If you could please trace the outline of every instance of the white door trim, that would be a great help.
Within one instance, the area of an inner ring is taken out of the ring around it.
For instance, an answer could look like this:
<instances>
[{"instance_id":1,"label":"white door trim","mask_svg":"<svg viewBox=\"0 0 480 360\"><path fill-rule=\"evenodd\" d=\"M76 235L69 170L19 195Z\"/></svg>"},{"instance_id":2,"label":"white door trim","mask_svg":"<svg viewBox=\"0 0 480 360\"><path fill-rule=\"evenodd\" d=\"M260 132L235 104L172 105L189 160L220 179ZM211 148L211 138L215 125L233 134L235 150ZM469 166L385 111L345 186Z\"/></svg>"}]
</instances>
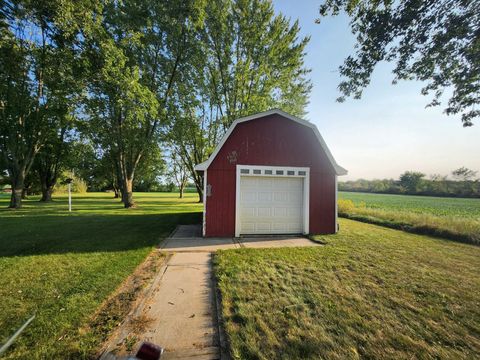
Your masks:
<instances>
[{"instance_id":1,"label":"white door trim","mask_svg":"<svg viewBox=\"0 0 480 360\"><path fill-rule=\"evenodd\" d=\"M270 177L299 178L303 178L303 234L309 234L309 209L310 187L310 167L304 167L270 166L248 165L242 165L236 164L236 191L235 214L235 237L240 237L241 222L240 211L240 181L242 176Z\"/></svg>"},{"instance_id":2,"label":"white door trim","mask_svg":"<svg viewBox=\"0 0 480 360\"><path fill-rule=\"evenodd\" d=\"M204 180L203 189L203 210L202 229L202 236L205 237L206 235L206 218L207 214L206 210L207 204L207 170L205 170L204 173L204 177L203 182Z\"/></svg>"}]
</instances>

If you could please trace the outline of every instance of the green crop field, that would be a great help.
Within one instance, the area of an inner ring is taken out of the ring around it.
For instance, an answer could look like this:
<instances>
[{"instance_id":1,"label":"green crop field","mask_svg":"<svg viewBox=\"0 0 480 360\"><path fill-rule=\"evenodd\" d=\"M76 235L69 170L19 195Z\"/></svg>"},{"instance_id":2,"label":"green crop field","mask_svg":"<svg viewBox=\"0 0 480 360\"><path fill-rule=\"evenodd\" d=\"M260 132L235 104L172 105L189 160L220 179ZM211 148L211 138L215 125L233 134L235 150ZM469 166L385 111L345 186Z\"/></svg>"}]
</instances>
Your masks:
<instances>
[{"instance_id":1,"label":"green crop field","mask_svg":"<svg viewBox=\"0 0 480 360\"><path fill-rule=\"evenodd\" d=\"M381 194L350 192L339 192L339 199L351 200L356 204L364 203L367 208L390 210L396 210L407 211L417 213L426 213L439 216L454 216L474 218L480 218L480 199L454 198L436 197L405 195Z\"/></svg>"},{"instance_id":2,"label":"green crop field","mask_svg":"<svg viewBox=\"0 0 480 360\"><path fill-rule=\"evenodd\" d=\"M476 244L480 244L480 199L449 198L403 195L380 194L347 192L339 192L339 215L344 217L417 233L434 235L450 239Z\"/></svg>"}]
</instances>

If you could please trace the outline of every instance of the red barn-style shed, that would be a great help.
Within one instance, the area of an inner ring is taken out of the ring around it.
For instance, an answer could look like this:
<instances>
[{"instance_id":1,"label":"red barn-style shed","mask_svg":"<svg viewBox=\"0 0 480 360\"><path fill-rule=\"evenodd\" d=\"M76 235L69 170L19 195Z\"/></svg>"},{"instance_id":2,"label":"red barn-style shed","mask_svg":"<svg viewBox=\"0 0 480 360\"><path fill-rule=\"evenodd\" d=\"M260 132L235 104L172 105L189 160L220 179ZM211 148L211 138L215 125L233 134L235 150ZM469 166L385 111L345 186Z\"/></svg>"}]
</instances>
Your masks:
<instances>
[{"instance_id":1,"label":"red barn-style shed","mask_svg":"<svg viewBox=\"0 0 480 360\"><path fill-rule=\"evenodd\" d=\"M203 235L207 237L236 237L253 234L328 234L337 232L337 176L347 174L346 170L337 164L315 125L305 120L295 117L280 110L276 109L235 120L208 160L196 166L196 170L204 173L204 198Z\"/></svg>"}]
</instances>

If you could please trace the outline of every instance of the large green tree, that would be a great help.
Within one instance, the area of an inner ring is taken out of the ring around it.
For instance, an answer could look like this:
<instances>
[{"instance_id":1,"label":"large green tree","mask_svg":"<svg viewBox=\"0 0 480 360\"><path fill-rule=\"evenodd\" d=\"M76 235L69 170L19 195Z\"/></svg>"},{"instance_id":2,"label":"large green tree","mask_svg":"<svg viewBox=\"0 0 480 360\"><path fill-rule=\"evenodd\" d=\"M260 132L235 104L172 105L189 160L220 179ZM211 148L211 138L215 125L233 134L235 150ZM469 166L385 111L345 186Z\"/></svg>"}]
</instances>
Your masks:
<instances>
[{"instance_id":1,"label":"large green tree","mask_svg":"<svg viewBox=\"0 0 480 360\"><path fill-rule=\"evenodd\" d=\"M168 104L176 83L180 78L188 59L190 44L202 19L204 3L200 1L148 1L127 0L120 2L108 2L102 14L102 27L90 43L92 66L92 80L88 105L90 133L94 138L115 161L124 207L134 207L133 194L133 183L136 171L146 152L157 144L160 129L167 121Z\"/></svg>"},{"instance_id":2,"label":"large green tree","mask_svg":"<svg viewBox=\"0 0 480 360\"><path fill-rule=\"evenodd\" d=\"M77 53L82 38L92 27L93 19L91 15L95 2L88 1L60 0L45 1L35 0L12 0L3 2L0 14L0 152L7 170L12 190L10 208L21 208L21 196L25 181L37 154L47 142L50 135L60 126L58 121L65 116L65 109L69 109L76 86L72 86L72 79L77 79L81 73Z\"/></svg>"},{"instance_id":3,"label":"large green tree","mask_svg":"<svg viewBox=\"0 0 480 360\"><path fill-rule=\"evenodd\" d=\"M325 0L320 7L320 16L324 17L345 12L350 18L351 29L357 40L354 54L347 57L340 69L340 75L344 78L338 87L341 93L340 102L347 97L361 98L363 89L369 84L372 73L379 61L395 62L393 82L416 79L425 82L422 92L423 96L430 94L434 97L428 106L437 106L441 104L444 93L449 97L445 110L446 115L460 114L464 126L472 126L474 120L480 116L480 0L406 0L402 1L382 0Z\"/></svg>"},{"instance_id":4,"label":"large green tree","mask_svg":"<svg viewBox=\"0 0 480 360\"><path fill-rule=\"evenodd\" d=\"M262 0L212 0L207 3L205 25L199 33L199 39L192 51L190 71L177 89L171 118L175 120L171 125L169 137L174 152L184 163L196 185L200 201L202 200L203 178L193 170L195 165L205 160L228 128L236 118L277 107L298 116L304 115L311 86L308 76L309 71L304 64L305 47L309 41L309 37L301 38L298 22L291 23L284 15L276 15L270 1Z\"/></svg>"}]
</instances>

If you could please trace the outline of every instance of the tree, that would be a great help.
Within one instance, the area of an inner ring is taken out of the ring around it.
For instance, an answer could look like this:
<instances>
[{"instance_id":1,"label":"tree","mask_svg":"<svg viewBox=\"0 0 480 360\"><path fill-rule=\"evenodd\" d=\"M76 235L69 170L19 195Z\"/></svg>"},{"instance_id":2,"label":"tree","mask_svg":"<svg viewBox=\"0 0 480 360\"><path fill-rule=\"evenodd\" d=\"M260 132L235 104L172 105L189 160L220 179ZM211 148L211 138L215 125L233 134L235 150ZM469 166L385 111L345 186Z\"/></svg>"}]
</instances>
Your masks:
<instances>
[{"instance_id":1,"label":"tree","mask_svg":"<svg viewBox=\"0 0 480 360\"><path fill-rule=\"evenodd\" d=\"M176 184L179 191L179 198L183 198L184 190L188 180L188 171L186 167L184 162L181 160L177 154L173 153L171 157L171 169L170 176Z\"/></svg>"},{"instance_id":2,"label":"tree","mask_svg":"<svg viewBox=\"0 0 480 360\"><path fill-rule=\"evenodd\" d=\"M58 0L49 1L18 0L4 2L0 14L0 149L12 188L10 208L21 208L21 198L26 178L30 171L36 156L45 144L51 129L58 129L58 111L62 108L68 108L68 104L72 102L72 95L76 88L71 86L71 79L79 76L78 48L82 37L90 27L92 3L88 1Z\"/></svg>"},{"instance_id":3,"label":"tree","mask_svg":"<svg viewBox=\"0 0 480 360\"><path fill-rule=\"evenodd\" d=\"M480 70L480 2L459 0L414 0L400 1L382 0L378 1L366 0L325 0L320 7L320 18L330 15L335 16L344 10L351 18L350 24L352 32L356 35L356 53L346 58L344 64L339 68L340 74L344 79L339 86L341 97L337 100L342 101L347 97L360 98L365 87L369 84L373 70L380 61L395 62L393 83L402 80L419 80L427 83L422 90L423 95L433 94L433 99L427 106L437 106L441 104L441 98L445 91L452 92L444 112L449 115L460 114L463 126L473 126L473 119L480 117L480 81L478 77Z\"/></svg>"},{"instance_id":4,"label":"tree","mask_svg":"<svg viewBox=\"0 0 480 360\"><path fill-rule=\"evenodd\" d=\"M457 169L453 171L452 170L452 175L456 178L461 180L464 181L472 180L476 175L478 171L474 171L465 167L461 167Z\"/></svg>"},{"instance_id":5,"label":"tree","mask_svg":"<svg viewBox=\"0 0 480 360\"><path fill-rule=\"evenodd\" d=\"M213 149L217 141L218 132L217 131L218 128L214 122L207 124L209 118L204 117L203 114L195 115L190 112L190 116L177 112L174 118L175 120L168 134L171 152L176 155L188 172L189 176L193 179L198 195L198 202L203 202L203 176L194 170L195 165L200 163L206 159Z\"/></svg>"},{"instance_id":6,"label":"tree","mask_svg":"<svg viewBox=\"0 0 480 360\"><path fill-rule=\"evenodd\" d=\"M69 139L68 147L63 160L62 170L66 170L77 175L76 176L85 181L89 190L96 191L102 191L112 187L109 186L112 180L113 172L112 174L113 162L109 159L103 159L100 154L103 154L102 150L96 147L84 136L80 136ZM78 133L84 129L76 129Z\"/></svg>"},{"instance_id":7,"label":"tree","mask_svg":"<svg viewBox=\"0 0 480 360\"><path fill-rule=\"evenodd\" d=\"M169 99L187 59L191 41L202 18L202 2L192 1L145 1L128 0L120 2L111 2L105 7L101 30L89 40L92 57L92 75L94 79L91 84L88 102L90 131L96 143L100 143L104 150L109 152L115 161L123 203L126 208L133 207L133 184L135 173L146 152L158 141L160 126L166 123Z\"/></svg>"},{"instance_id":8,"label":"tree","mask_svg":"<svg viewBox=\"0 0 480 360\"><path fill-rule=\"evenodd\" d=\"M166 173L166 164L162 156L161 148L159 143L152 146L145 155L142 162L140 163L136 172L136 178L135 191L141 191L145 192L154 191L158 191L160 184L160 177Z\"/></svg>"},{"instance_id":9,"label":"tree","mask_svg":"<svg viewBox=\"0 0 480 360\"><path fill-rule=\"evenodd\" d=\"M410 193L414 193L418 192L422 183L422 180L424 176L425 178L425 174L418 172L411 171L407 171L401 175L400 178L400 183L403 188L407 190L406 191Z\"/></svg>"},{"instance_id":10,"label":"tree","mask_svg":"<svg viewBox=\"0 0 480 360\"><path fill-rule=\"evenodd\" d=\"M284 111L300 116L304 115L311 87L310 81L306 78L310 71L304 64L305 47L309 41L309 37L299 38L300 27L297 20L293 24L283 15L276 15L270 1L258 0L216 0L208 2L206 22L202 37L204 42L205 62L202 66L202 72L207 73L205 89L208 102L217 109L223 130L227 129L236 118L280 106ZM217 112L212 115L217 118Z\"/></svg>"},{"instance_id":11,"label":"tree","mask_svg":"<svg viewBox=\"0 0 480 360\"><path fill-rule=\"evenodd\" d=\"M69 133L72 127L72 119L69 115L70 111L66 111L58 121L59 128L54 127L47 130L47 137L44 145L36 157L34 164L34 169L38 174L42 193L41 202L48 202L52 201L52 197L53 191L62 170L66 167L69 153L72 149L73 139L68 139L71 137Z\"/></svg>"},{"instance_id":12,"label":"tree","mask_svg":"<svg viewBox=\"0 0 480 360\"><path fill-rule=\"evenodd\" d=\"M194 169L195 165L206 160L228 128L236 118L278 107L297 116L304 115L311 84L307 77L310 70L305 67L304 60L305 48L310 38L299 36L300 28L297 21L292 24L284 15L275 15L271 2L263 0L214 0L207 3L205 25L201 30L199 40L192 49L192 55L189 59L191 64L190 70L178 87L172 105L176 109L169 115L174 120L171 124L168 136L176 152L188 170L196 186L200 201L202 201L203 179Z\"/></svg>"}]
</instances>

